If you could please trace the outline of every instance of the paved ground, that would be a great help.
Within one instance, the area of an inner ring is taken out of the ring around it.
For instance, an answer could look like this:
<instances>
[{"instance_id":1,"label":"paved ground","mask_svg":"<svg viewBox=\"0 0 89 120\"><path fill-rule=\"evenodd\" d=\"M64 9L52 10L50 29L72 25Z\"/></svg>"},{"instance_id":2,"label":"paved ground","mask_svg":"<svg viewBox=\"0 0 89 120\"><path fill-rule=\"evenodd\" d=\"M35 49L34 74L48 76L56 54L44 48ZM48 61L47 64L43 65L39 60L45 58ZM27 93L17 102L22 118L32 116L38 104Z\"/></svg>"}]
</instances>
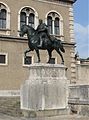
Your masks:
<instances>
[{"instance_id":1,"label":"paved ground","mask_svg":"<svg viewBox=\"0 0 89 120\"><path fill-rule=\"evenodd\" d=\"M85 117L76 115L62 115L58 117L57 116L53 117L38 118L24 118L22 114L22 112L20 108L20 105L19 98L0 98L0 120L89 120L89 117Z\"/></svg>"},{"instance_id":2,"label":"paved ground","mask_svg":"<svg viewBox=\"0 0 89 120\"><path fill-rule=\"evenodd\" d=\"M19 117L13 117L3 114L0 113L0 120L89 120L89 117L80 116L74 115L67 115L69 116L63 115L59 117L52 117L46 118L48 117L44 118L25 118L21 117L23 118Z\"/></svg>"}]
</instances>

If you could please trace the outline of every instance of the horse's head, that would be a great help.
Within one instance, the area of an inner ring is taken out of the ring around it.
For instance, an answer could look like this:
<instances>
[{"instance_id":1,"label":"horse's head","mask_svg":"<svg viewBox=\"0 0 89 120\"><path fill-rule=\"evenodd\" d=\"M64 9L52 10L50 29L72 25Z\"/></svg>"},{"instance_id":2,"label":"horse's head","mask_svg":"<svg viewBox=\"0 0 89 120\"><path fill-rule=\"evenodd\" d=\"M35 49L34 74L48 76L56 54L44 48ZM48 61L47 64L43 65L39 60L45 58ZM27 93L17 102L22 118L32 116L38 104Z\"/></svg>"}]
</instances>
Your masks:
<instances>
[{"instance_id":1,"label":"horse's head","mask_svg":"<svg viewBox=\"0 0 89 120\"><path fill-rule=\"evenodd\" d=\"M35 31L35 29L31 26L27 25L23 25L21 26L20 35L19 33L20 37L22 37L26 34L32 35Z\"/></svg>"},{"instance_id":2,"label":"horse's head","mask_svg":"<svg viewBox=\"0 0 89 120\"><path fill-rule=\"evenodd\" d=\"M21 27L20 34L19 32L20 37L23 37L27 32L27 25L22 25Z\"/></svg>"}]
</instances>

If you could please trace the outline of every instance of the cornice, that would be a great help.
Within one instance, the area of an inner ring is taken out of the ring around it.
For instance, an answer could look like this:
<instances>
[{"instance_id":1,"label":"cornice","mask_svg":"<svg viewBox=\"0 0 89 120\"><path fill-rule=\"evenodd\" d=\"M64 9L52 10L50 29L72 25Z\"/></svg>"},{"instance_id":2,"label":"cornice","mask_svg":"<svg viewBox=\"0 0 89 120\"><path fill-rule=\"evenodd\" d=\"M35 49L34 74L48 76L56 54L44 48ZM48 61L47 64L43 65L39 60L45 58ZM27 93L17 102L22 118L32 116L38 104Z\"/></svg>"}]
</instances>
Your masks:
<instances>
[{"instance_id":1,"label":"cornice","mask_svg":"<svg viewBox=\"0 0 89 120\"><path fill-rule=\"evenodd\" d=\"M52 2L56 3L63 2L70 3L74 3L78 0L42 0L43 1ZM42 1L40 0L38 0L40 1Z\"/></svg>"},{"instance_id":2,"label":"cornice","mask_svg":"<svg viewBox=\"0 0 89 120\"><path fill-rule=\"evenodd\" d=\"M13 42L11 41L22 42L27 42L27 38L21 37L12 36L0 35L0 41L8 41ZM63 41L61 42L65 45L67 45L71 46L71 45L75 46L76 43L74 42L69 42Z\"/></svg>"}]
</instances>

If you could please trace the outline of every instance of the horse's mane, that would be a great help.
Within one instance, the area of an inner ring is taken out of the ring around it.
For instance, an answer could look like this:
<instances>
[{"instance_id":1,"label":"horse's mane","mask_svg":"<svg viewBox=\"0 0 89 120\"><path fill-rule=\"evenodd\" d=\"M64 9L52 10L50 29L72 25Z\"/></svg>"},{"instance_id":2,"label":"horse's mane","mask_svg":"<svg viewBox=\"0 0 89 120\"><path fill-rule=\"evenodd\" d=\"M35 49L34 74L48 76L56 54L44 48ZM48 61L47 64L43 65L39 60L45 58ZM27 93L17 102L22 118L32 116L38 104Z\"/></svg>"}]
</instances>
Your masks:
<instances>
[{"instance_id":1,"label":"horse's mane","mask_svg":"<svg viewBox=\"0 0 89 120\"><path fill-rule=\"evenodd\" d=\"M27 25L26 25L26 26L34 31L36 30L31 26Z\"/></svg>"}]
</instances>

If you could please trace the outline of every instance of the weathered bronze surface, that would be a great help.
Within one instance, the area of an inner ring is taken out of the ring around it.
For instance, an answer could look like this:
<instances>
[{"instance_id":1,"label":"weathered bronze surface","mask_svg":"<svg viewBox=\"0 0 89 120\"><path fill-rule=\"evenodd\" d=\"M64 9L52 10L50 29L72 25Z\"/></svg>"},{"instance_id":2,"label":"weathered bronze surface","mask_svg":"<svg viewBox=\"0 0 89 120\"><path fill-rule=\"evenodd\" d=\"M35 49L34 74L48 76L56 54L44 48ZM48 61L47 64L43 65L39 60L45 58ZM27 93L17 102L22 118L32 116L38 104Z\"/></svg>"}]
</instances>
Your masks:
<instances>
[{"instance_id":1,"label":"weathered bronze surface","mask_svg":"<svg viewBox=\"0 0 89 120\"><path fill-rule=\"evenodd\" d=\"M60 51L65 52L65 48L64 50L63 45L61 41L62 40L59 40L54 37L49 35L48 29L46 24L41 21L36 30L32 27L27 25L23 25L21 28L20 35L22 37L26 34L27 34L28 40L28 45L29 49L24 52L26 58L26 54L31 51L35 50L38 58L38 62L40 62L40 58L39 49L43 50L47 50L48 52L49 58L48 62L49 64L52 57L52 51L55 50L56 50L56 52L60 55L62 62L62 64L64 64L64 60L62 55Z\"/></svg>"}]
</instances>

